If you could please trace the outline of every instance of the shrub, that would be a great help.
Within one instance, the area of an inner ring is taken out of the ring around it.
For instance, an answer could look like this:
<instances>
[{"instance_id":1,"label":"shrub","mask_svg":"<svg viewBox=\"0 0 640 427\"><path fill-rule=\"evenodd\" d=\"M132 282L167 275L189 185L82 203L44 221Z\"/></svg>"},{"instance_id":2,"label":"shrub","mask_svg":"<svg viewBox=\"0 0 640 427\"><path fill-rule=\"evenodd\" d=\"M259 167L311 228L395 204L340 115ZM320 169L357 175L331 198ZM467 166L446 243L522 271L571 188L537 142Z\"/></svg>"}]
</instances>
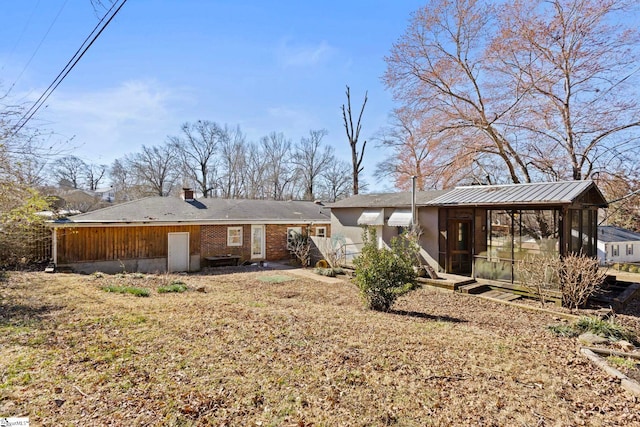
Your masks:
<instances>
[{"instance_id":1,"label":"shrub","mask_svg":"<svg viewBox=\"0 0 640 427\"><path fill-rule=\"evenodd\" d=\"M354 261L355 269L355 280L365 304L368 308L379 311L389 311L396 299L417 287L416 274L413 268L413 262L417 250L416 246L402 235L391 240L391 249L386 248L378 249L375 229L368 228L363 231L363 239L364 245L361 253Z\"/></svg>"},{"instance_id":2,"label":"shrub","mask_svg":"<svg viewBox=\"0 0 640 427\"><path fill-rule=\"evenodd\" d=\"M631 265L629 269L629 272L632 273L638 273L640 271L640 267L639 267L635 265Z\"/></svg>"},{"instance_id":3,"label":"shrub","mask_svg":"<svg viewBox=\"0 0 640 427\"><path fill-rule=\"evenodd\" d=\"M293 232L289 242L288 243L288 247L291 253L295 255L301 266L305 268L310 265L311 255L311 239L309 235L309 231L308 228L302 231L302 233Z\"/></svg>"},{"instance_id":4,"label":"shrub","mask_svg":"<svg viewBox=\"0 0 640 427\"><path fill-rule=\"evenodd\" d=\"M322 268L318 267L314 269L314 272L317 274L329 277L335 277L336 275L336 273L333 268Z\"/></svg>"},{"instance_id":5,"label":"shrub","mask_svg":"<svg viewBox=\"0 0 640 427\"><path fill-rule=\"evenodd\" d=\"M559 274L563 301L563 305L572 309L576 309L582 307L590 296L600 287L606 277L606 273L601 272L598 267L598 260L582 254L572 253L563 257Z\"/></svg>"},{"instance_id":6,"label":"shrub","mask_svg":"<svg viewBox=\"0 0 640 427\"><path fill-rule=\"evenodd\" d=\"M547 292L552 289L557 289L559 280L559 272L561 268L561 259L556 255L549 255L545 254L540 256L528 255L521 261L515 264L515 269L523 286L530 292L538 298L542 306L544 306Z\"/></svg>"}]
</instances>

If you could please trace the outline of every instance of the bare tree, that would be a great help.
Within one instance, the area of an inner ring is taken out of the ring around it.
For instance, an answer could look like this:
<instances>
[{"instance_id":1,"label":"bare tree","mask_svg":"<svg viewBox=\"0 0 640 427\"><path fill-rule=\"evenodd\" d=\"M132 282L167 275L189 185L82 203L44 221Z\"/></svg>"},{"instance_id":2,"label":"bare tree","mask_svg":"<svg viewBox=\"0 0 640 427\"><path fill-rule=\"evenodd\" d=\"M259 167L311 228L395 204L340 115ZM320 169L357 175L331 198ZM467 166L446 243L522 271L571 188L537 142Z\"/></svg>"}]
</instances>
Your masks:
<instances>
[{"instance_id":1,"label":"bare tree","mask_svg":"<svg viewBox=\"0 0 640 427\"><path fill-rule=\"evenodd\" d=\"M199 192L206 198L210 196L216 185L217 172L216 157L218 146L225 137L224 131L217 123L204 120L199 120L195 123L185 123L182 127L182 136L169 136L169 140L180 155L184 165L183 170L197 183Z\"/></svg>"},{"instance_id":2,"label":"bare tree","mask_svg":"<svg viewBox=\"0 0 640 427\"><path fill-rule=\"evenodd\" d=\"M637 145L638 107L635 95L636 70L629 70L636 63L637 31L616 21L615 26L610 25L624 2L616 0L559 0L504 3L499 10L493 3L475 0L434 0L426 7L416 12L405 34L394 46L388 58L385 81L403 107L421 115L426 127L440 134L440 144L452 160L442 172L453 176L463 170L474 182L530 182L541 179L585 179L620 156L632 156L631 148Z\"/></svg>"},{"instance_id":3,"label":"bare tree","mask_svg":"<svg viewBox=\"0 0 640 427\"><path fill-rule=\"evenodd\" d=\"M297 168L299 176L302 178L302 183L304 186L304 194L303 198L306 200L313 200L315 195L314 191L316 182L321 174L329 165L335 161L331 147L322 145L322 139L327 135L327 131L323 129L321 130L311 130L308 137L301 138L300 143L296 145L293 157L293 161Z\"/></svg>"},{"instance_id":4,"label":"bare tree","mask_svg":"<svg viewBox=\"0 0 640 427\"><path fill-rule=\"evenodd\" d=\"M245 182L245 197L252 199L263 199L268 198L267 182L266 178L267 174L267 159L262 155L261 147L256 144L252 143L247 148L244 178Z\"/></svg>"},{"instance_id":5,"label":"bare tree","mask_svg":"<svg viewBox=\"0 0 640 427\"><path fill-rule=\"evenodd\" d=\"M94 191L98 189L100 184L105 176L107 170L107 166L105 165L90 164L86 166L85 174L86 172L86 182L89 190Z\"/></svg>"},{"instance_id":6,"label":"bare tree","mask_svg":"<svg viewBox=\"0 0 640 427\"><path fill-rule=\"evenodd\" d=\"M141 152L133 154L127 162L135 174L138 182L145 188L147 193L163 196L169 195L175 184L178 178L178 170L179 164L178 153L174 144L165 144L161 146L148 147L143 145Z\"/></svg>"},{"instance_id":7,"label":"bare tree","mask_svg":"<svg viewBox=\"0 0 640 427\"><path fill-rule=\"evenodd\" d=\"M53 172L54 176L57 180L59 185L66 186L76 189L80 188L81 182L85 177L87 172L87 164L78 157L71 155L60 158L54 162L54 168Z\"/></svg>"},{"instance_id":8,"label":"bare tree","mask_svg":"<svg viewBox=\"0 0 640 427\"><path fill-rule=\"evenodd\" d=\"M446 188L455 184L462 178L460 169L451 167L459 162L459 157L453 157L444 149L444 145L441 140L441 135L430 126L431 120L424 120L425 116L409 109L398 109L394 112L392 125L384 129L377 138L380 145L393 153L376 165L375 175L378 179L391 178L398 189L405 190L411 189L413 176L417 177L416 184L419 191L435 188Z\"/></svg>"},{"instance_id":9,"label":"bare tree","mask_svg":"<svg viewBox=\"0 0 640 427\"><path fill-rule=\"evenodd\" d=\"M268 197L277 200L282 200L291 195L291 188L295 178L295 168L292 167L291 158L292 154L291 147L291 140L285 138L284 134L273 132L261 140L261 150L265 160L265 178L268 184Z\"/></svg>"},{"instance_id":10,"label":"bare tree","mask_svg":"<svg viewBox=\"0 0 640 427\"><path fill-rule=\"evenodd\" d=\"M343 103L342 109L344 125L351 149L353 173L352 173L353 195L358 194L359 188L359 174L363 171L362 163L367 140L363 141L360 151L358 153L358 145L361 129L361 120L368 98L368 92L365 92L365 95L355 126L354 125L351 107L350 88L346 85L346 93L347 101L346 108Z\"/></svg>"},{"instance_id":11,"label":"bare tree","mask_svg":"<svg viewBox=\"0 0 640 427\"><path fill-rule=\"evenodd\" d=\"M246 159L247 149L244 135L241 131L239 127L231 128L225 126L220 144L219 151L220 175L219 180L220 196L224 198L240 198L245 194L246 188Z\"/></svg>"},{"instance_id":12,"label":"bare tree","mask_svg":"<svg viewBox=\"0 0 640 427\"><path fill-rule=\"evenodd\" d=\"M330 202L334 202L337 200L348 197L351 193L352 185L352 180L350 172L350 166L347 162L336 159L322 171L320 183L322 198Z\"/></svg>"}]
</instances>

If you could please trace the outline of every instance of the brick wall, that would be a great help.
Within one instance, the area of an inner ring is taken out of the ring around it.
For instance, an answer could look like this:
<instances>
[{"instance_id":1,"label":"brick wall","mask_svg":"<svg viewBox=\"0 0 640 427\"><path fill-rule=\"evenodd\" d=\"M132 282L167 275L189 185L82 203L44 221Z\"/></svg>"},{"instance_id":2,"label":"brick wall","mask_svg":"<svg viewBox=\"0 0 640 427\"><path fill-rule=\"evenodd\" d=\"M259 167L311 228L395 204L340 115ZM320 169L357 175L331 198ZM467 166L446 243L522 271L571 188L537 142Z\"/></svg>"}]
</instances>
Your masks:
<instances>
[{"instance_id":1,"label":"brick wall","mask_svg":"<svg viewBox=\"0 0 640 427\"><path fill-rule=\"evenodd\" d=\"M201 226L201 258L209 256L237 255L241 256L243 261L250 259L250 225L245 225L240 224L236 225L209 225ZM242 246L227 246L227 227L242 227Z\"/></svg>"},{"instance_id":2,"label":"brick wall","mask_svg":"<svg viewBox=\"0 0 640 427\"><path fill-rule=\"evenodd\" d=\"M201 257L214 256L219 256L231 254L241 256L243 261L250 260L251 230L251 225L241 225L243 224L231 225L211 225L201 226ZM287 248L287 228L292 227L301 227L304 231L308 225L302 224L280 225L268 224L265 227L265 260L286 260L292 257ZM227 246L227 227L242 226L242 246ZM327 237L330 237L330 224L324 224L317 227L325 227ZM312 226L311 235L316 236L316 225Z\"/></svg>"}]
</instances>

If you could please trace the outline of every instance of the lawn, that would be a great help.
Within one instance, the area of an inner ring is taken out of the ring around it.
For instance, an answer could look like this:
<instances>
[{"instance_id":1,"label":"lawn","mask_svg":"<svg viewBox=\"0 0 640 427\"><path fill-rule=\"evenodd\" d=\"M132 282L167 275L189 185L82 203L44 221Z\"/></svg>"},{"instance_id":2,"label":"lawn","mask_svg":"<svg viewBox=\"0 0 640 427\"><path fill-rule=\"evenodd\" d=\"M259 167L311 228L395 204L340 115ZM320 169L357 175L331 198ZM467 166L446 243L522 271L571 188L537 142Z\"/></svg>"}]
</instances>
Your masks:
<instances>
[{"instance_id":1,"label":"lawn","mask_svg":"<svg viewBox=\"0 0 640 427\"><path fill-rule=\"evenodd\" d=\"M533 312L479 298L425 287L400 299L390 314L364 310L354 285L347 283L323 283L278 270L178 277L188 288L183 292L157 292L160 286L169 286L173 278L165 276L86 276L66 274L12 273L0 283L0 416L29 416L32 425L139 425L290 426L559 425L640 425L640 402L578 353L575 339L554 337L545 327L561 322L552 314ZM148 289L147 298L128 292L106 292L107 287Z\"/></svg>"}]
</instances>

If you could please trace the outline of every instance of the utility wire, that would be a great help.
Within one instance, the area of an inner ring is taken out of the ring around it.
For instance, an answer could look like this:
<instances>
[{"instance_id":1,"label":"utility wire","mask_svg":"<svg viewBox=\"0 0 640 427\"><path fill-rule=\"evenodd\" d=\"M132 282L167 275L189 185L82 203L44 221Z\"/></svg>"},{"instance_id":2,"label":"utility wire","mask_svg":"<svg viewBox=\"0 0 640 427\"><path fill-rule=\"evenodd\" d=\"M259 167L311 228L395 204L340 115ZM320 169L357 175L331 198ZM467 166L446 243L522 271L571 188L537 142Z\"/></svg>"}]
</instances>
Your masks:
<instances>
[{"instance_id":1,"label":"utility wire","mask_svg":"<svg viewBox=\"0 0 640 427\"><path fill-rule=\"evenodd\" d=\"M69 0L65 0L61 6L58 12L51 23L34 51L20 73L19 74L9 88L7 94L11 92L11 91L27 69L49 34L62 12ZM29 19L29 22L31 19L32 15ZM22 33L20 37L22 37Z\"/></svg>"},{"instance_id":2,"label":"utility wire","mask_svg":"<svg viewBox=\"0 0 640 427\"><path fill-rule=\"evenodd\" d=\"M42 106L53 92L62 82L113 19L128 0L123 0L114 12L117 2L116 1L94 28L62 70L38 99L23 115L14 126L9 133L10 136L15 136L32 118Z\"/></svg>"}]
</instances>

